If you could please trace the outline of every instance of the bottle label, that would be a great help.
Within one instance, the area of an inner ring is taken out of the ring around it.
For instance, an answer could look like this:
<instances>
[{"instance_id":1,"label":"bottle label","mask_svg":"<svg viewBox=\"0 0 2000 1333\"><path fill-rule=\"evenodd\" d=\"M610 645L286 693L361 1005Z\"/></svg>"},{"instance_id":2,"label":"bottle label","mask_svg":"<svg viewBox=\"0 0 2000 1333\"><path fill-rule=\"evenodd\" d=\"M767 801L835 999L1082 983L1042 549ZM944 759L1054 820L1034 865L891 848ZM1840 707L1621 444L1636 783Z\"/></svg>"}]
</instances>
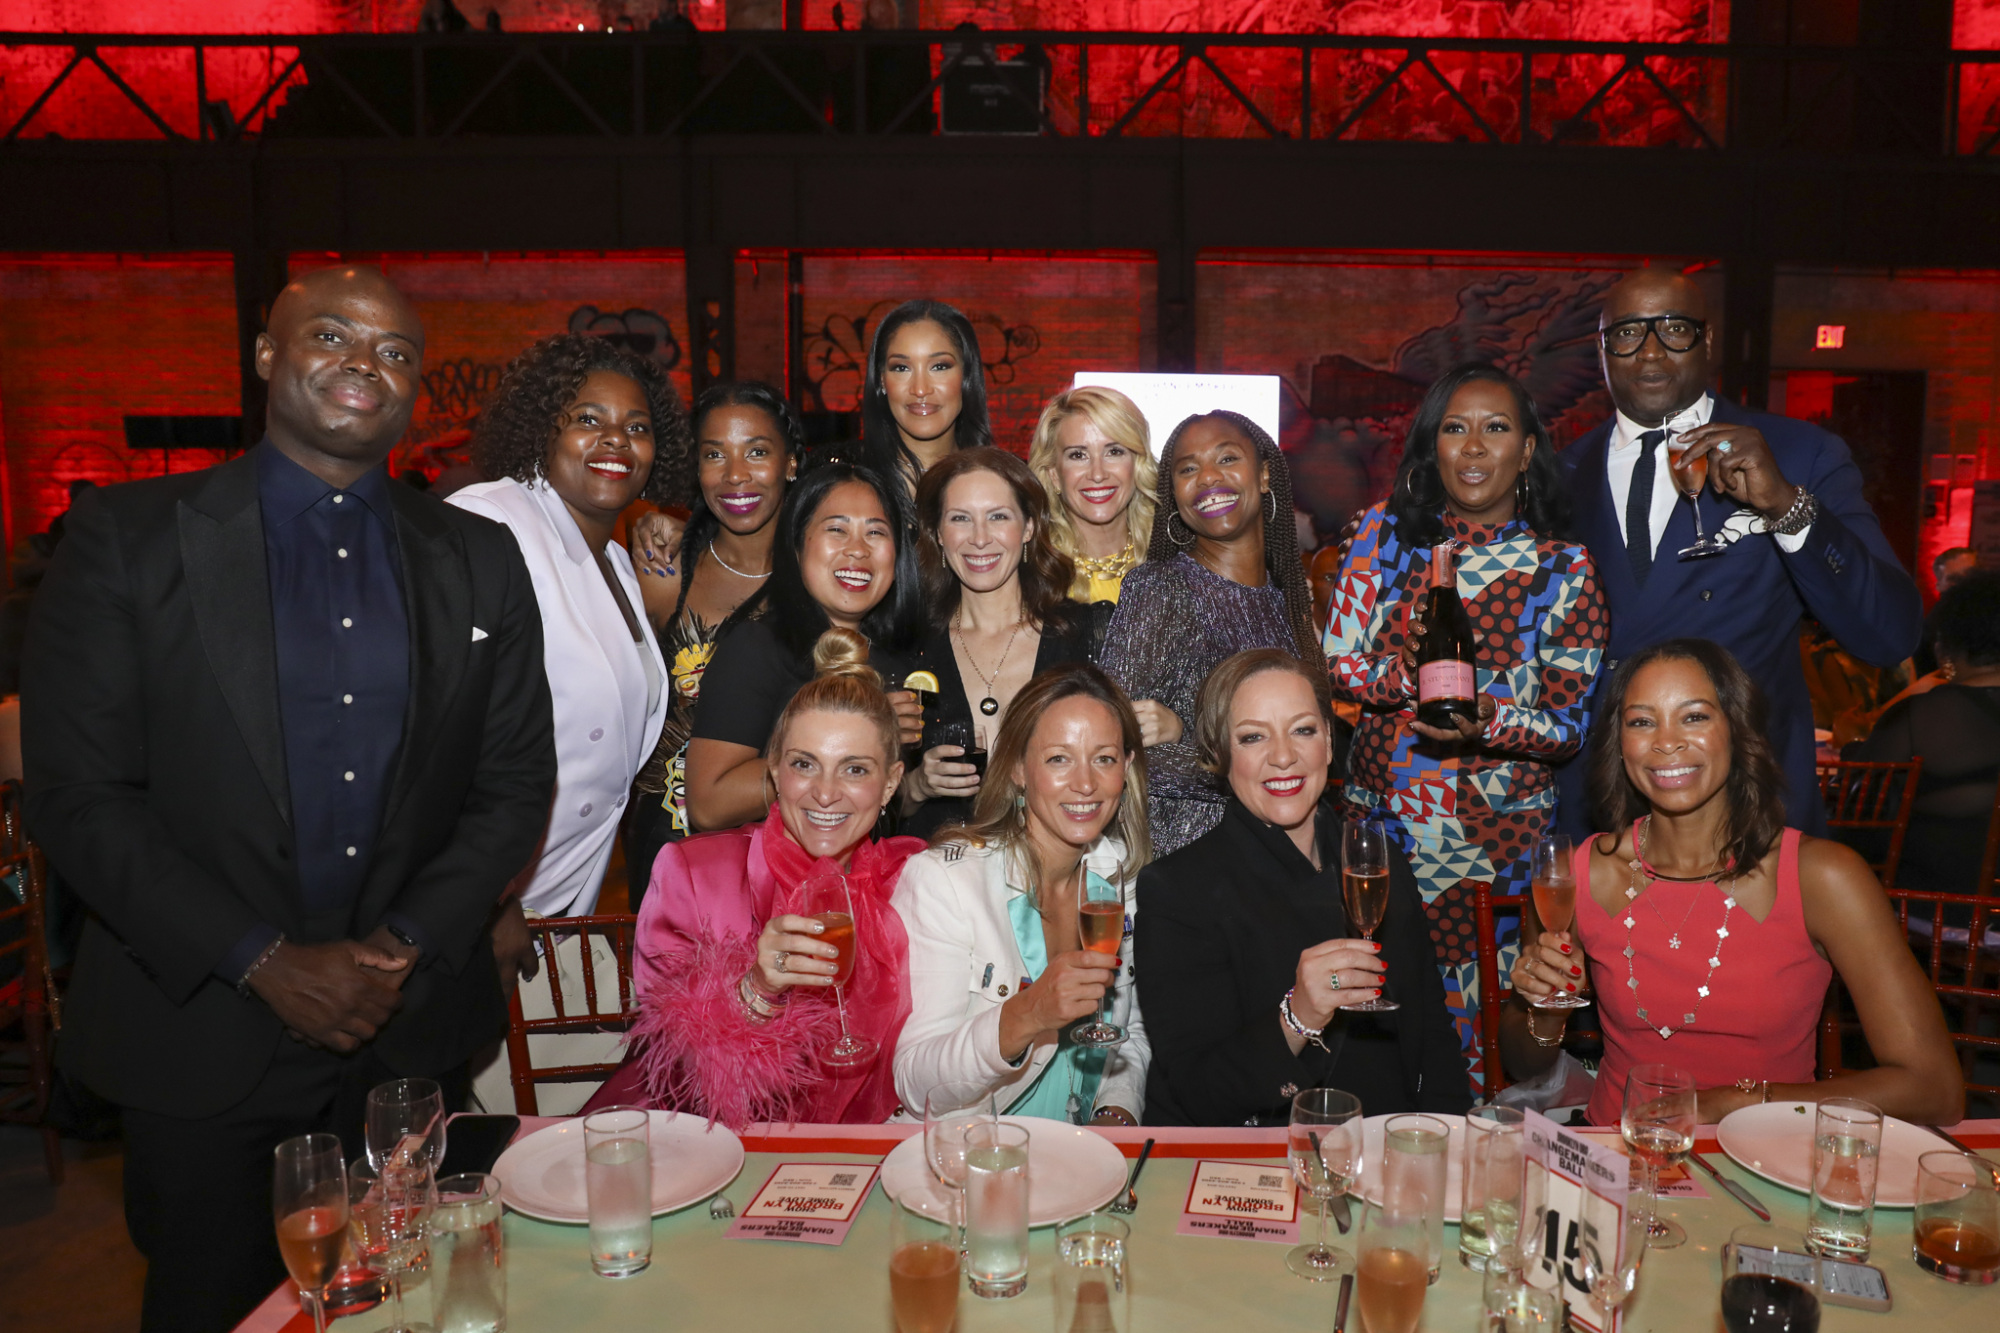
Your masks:
<instances>
[{"instance_id":1,"label":"bottle label","mask_svg":"<svg viewBox=\"0 0 2000 1333\"><path fill-rule=\"evenodd\" d=\"M1454 660L1438 660L1420 665L1418 671L1419 699L1425 702L1440 699L1453 699L1472 700L1476 693L1475 671L1471 664Z\"/></svg>"}]
</instances>

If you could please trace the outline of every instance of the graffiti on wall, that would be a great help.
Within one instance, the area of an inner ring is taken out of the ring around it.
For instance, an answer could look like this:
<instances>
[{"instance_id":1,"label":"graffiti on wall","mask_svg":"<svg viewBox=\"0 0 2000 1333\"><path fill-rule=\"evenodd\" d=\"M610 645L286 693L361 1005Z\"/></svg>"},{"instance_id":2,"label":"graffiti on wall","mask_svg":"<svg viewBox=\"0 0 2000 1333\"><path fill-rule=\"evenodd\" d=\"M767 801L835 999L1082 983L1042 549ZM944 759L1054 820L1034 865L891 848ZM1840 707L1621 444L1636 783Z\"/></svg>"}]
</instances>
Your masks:
<instances>
[{"instance_id":1,"label":"graffiti on wall","mask_svg":"<svg viewBox=\"0 0 2000 1333\"><path fill-rule=\"evenodd\" d=\"M860 404L873 332L879 321L901 302L887 299L872 303L862 315L832 314L804 337L805 387L801 409L815 411L854 411ZM1032 323L1009 323L995 312L966 311L978 340L979 353L987 384L1003 386L1015 382L1021 363L1041 350L1042 336Z\"/></svg>"}]
</instances>

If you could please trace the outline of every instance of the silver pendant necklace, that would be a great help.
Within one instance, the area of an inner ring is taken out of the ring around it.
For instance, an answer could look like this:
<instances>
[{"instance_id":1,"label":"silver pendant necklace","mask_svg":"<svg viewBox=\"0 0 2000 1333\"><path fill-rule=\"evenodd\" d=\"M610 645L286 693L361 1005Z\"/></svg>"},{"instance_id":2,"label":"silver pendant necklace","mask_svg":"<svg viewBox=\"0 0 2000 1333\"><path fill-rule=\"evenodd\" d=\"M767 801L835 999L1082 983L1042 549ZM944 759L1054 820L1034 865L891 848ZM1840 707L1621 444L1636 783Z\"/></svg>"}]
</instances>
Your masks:
<instances>
[{"instance_id":1,"label":"silver pendant necklace","mask_svg":"<svg viewBox=\"0 0 2000 1333\"><path fill-rule=\"evenodd\" d=\"M994 682L1002 673L1014 642L1026 620L1018 620L1011 634L993 674L989 678L970 650L964 639L960 624L954 623L951 628L958 647L981 680L986 692L977 705L981 714L992 717L1001 709L994 691Z\"/></svg>"}]
</instances>

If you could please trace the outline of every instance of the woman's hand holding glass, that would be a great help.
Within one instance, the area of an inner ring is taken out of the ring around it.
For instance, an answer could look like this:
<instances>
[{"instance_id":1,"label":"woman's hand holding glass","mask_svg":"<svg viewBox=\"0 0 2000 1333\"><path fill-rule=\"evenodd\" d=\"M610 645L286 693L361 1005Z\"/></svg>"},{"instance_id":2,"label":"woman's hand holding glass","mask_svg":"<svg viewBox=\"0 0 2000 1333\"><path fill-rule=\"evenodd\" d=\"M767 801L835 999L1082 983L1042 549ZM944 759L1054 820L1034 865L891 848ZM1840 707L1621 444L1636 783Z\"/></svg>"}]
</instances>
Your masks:
<instances>
[{"instance_id":1,"label":"woman's hand holding glass","mask_svg":"<svg viewBox=\"0 0 2000 1333\"><path fill-rule=\"evenodd\" d=\"M834 961L838 956L838 949L816 938L825 929L820 922L806 916L783 914L769 920L758 938L756 959L752 972L752 983L766 995L776 995L793 986L823 987L831 985L837 970Z\"/></svg>"},{"instance_id":2,"label":"woman's hand holding glass","mask_svg":"<svg viewBox=\"0 0 2000 1333\"><path fill-rule=\"evenodd\" d=\"M1305 1027L1323 1028L1337 1010L1361 1004L1379 996L1385 967L1380 956L1381 945L1359 938L1336 938L1310 947L1300 953L1292 999L1292 1012Z\"/></svg>"},{"instance_id":3,"label":"woman's hand holding glass","mask_svg":"<svg viewBox=\"0 0 2000 1333\"><path fill-rule=\"evenodd\" d=\"M904 689L886 690L886 697L897 717L900 743L904 748L921 744L924 728L923 705L914 692Z\"/></svg>"},{"instance_id":4,"label":"woman's hand holding glass","mask_svg":"<svg viewBox=\"0 0 2000 1333\"><path fill-rule=\"evenodd\" d=\"M1002 1006L1000 1041L1002 1057L1013 1061L1040 1036L1059 1032L1071 1023L1097 1011L1120 964L1117 955L1081 950L1056 955L1033 985L1018 992Z\"/></svg>"},{"instance_id":5,"label":"woman's hand holding glass","mask_svg":"<svg viewBox=\"0 0 2000 1333\"><path fill-rule=\"evenodd\" d=\"M1538 935L1534 944L1520 950L1510 981L1512 988L1532 1005L1552 995L1576 993L1583 984L1584 956L1578 952L1569 932L1544 931Z\"/></svg>"},{"instance_id":6,"label":"woman's hand holding glass","mask_svg":"<svg viewBox=\"0 0 2000 1333\"><path fill-rule=\"evenodd\" d=\"M937 798L970 798L976 794L981 782L980 770L964 758L968 748L959 744L939 744L924 752L921 765L905 784L912 798L919 801Z\"/></svg>"}]
</instances>

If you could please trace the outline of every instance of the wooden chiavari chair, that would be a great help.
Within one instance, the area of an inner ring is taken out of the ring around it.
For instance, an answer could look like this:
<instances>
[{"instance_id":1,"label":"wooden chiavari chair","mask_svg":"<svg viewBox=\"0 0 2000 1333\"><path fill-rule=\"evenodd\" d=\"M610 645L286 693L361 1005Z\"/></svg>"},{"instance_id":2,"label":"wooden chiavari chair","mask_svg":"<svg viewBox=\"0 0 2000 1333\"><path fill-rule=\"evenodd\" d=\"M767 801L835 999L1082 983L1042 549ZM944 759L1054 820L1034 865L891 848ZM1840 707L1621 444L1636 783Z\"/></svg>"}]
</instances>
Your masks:
<instances>
[{"instance_id":1,"label":"wooden chiavari chair","mask_svg":"<svg viewBox=\"0 0 2000 1333\"><path fill-rule=\"evenodd\" d=\"M538 948L544 970L539 977L516 988L510 1000L507 1051L517 1114L539 1115L538 1087L550 1083L602 1082L619 1068L619 1060L534 1067L530 1055L530 1037L555 1035L620 1033L629 1030L637 1011L632 967L636 914L529 919L526 924ZM547 982L553 1006L553 1016L529 1018L524 1013L522 990ZM578 948L581 957L576 986L560 985L557 961L559 948ZM602 940L615 966L615 985L604 986L592 939Z\"/></svg>"}]
</instances>

